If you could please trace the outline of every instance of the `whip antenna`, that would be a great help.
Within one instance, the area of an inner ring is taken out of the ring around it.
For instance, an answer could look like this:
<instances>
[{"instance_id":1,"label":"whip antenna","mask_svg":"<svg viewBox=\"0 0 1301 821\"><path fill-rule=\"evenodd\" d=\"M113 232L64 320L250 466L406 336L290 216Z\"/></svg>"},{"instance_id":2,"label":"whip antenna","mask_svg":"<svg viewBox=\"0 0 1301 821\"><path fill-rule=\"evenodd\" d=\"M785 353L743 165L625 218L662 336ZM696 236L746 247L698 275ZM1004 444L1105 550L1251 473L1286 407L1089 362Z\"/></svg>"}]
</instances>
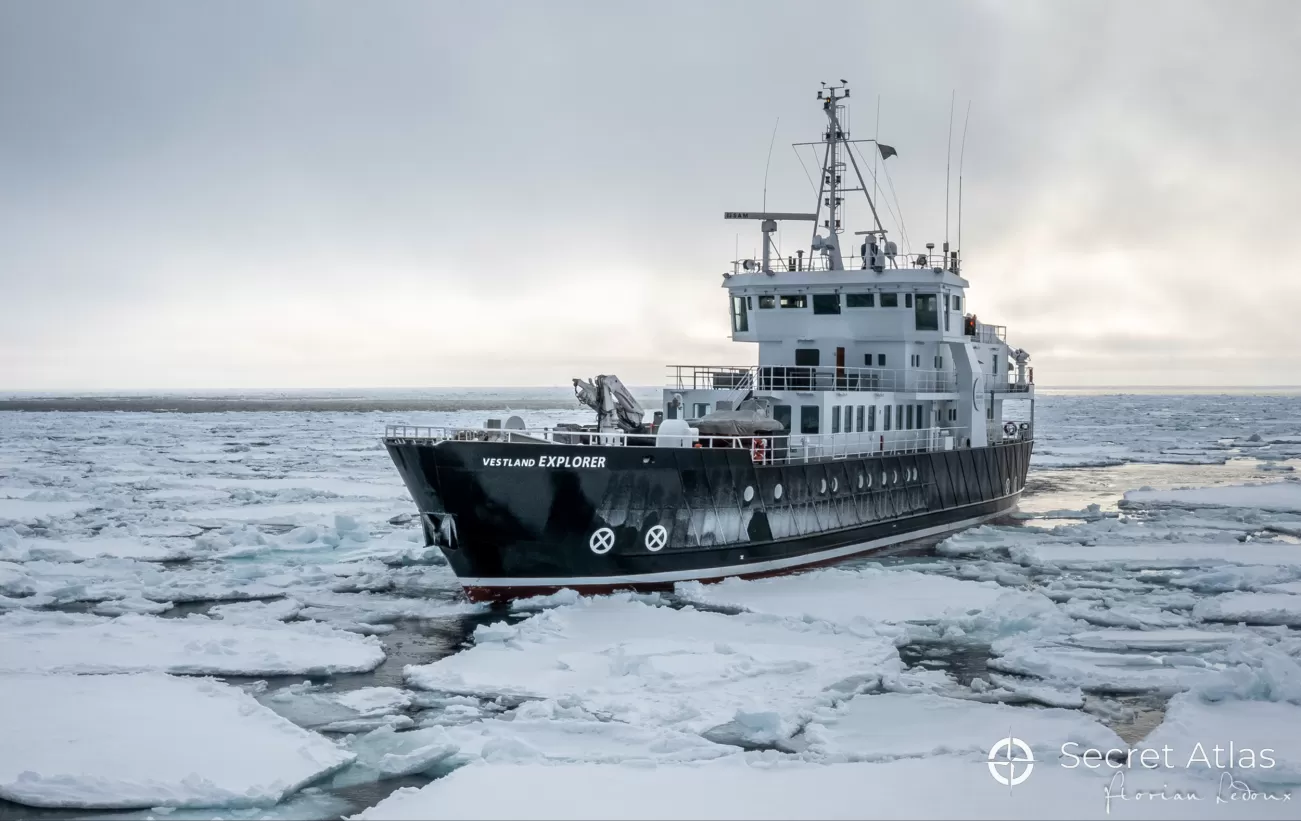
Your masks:
<instances>
[{"instance_id":1,"label":"whip antenna","mask_svg":"<svg viewBox=\"0 0 1301 821\"><path fill-rule=\"evenodd\" d=\"M955 93L955 89L951 94L950 116L946 156L946 196L945 233L946 254L949 237L950 186L951 148Z\"/></svg>"},{"instance_id":2,"label":"whip antenna","mask_svg":"<svg viewBox=\"0 0 1301 821\"><path fill-rule=\"evenodd\" d=\"M969 116L971 108L971 101L969 101L965 117L960 150L959 173L958 207L957 216L957 251L961 254L962 243L961 236L962 214L962 188L963 170L965 154L965 144L969 122Z\"/></svg>"},{"instance_id":3,"label":"whip antenna","mask_svg":"<svg viewBox=\"0 0 1301 821\"><path fill-rule=\"evenodd\" d=\"M772 150L775 143L775 138L780 120L778 117L770 141L770 145L765 170L763 193L763 209L766 213L766 196L768 184L769 166L770 168Z\"/></svg>"}]
</instances>

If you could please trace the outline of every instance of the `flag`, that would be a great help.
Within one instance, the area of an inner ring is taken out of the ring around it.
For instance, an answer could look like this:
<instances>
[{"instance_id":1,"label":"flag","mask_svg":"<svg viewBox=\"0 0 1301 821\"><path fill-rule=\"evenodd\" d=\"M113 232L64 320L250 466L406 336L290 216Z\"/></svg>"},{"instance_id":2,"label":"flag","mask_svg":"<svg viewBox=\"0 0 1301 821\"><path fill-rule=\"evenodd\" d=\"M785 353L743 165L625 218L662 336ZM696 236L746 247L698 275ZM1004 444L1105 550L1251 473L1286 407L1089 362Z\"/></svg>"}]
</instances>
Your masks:
<instances>
[{"instance_id":1,"label":"flag","mask_svg":"<svg viewBox=\"0 0 1301 821\"><path fill-rule=\"evenodd\" d=\"M878 143L878 147L882 159L888 159L889 157L897 155L897 150L888 145Z\"/></svg>"}]
</instances>

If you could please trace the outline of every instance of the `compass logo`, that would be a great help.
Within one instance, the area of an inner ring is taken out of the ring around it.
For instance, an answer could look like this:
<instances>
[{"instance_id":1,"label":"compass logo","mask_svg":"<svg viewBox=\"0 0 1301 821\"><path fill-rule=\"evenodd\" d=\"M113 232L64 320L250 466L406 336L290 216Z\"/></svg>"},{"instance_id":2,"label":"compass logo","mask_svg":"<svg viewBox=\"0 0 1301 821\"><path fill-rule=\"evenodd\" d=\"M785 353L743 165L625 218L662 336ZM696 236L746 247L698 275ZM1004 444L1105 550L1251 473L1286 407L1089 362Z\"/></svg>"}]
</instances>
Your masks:
<instances>
[{"instance_id":1,"label":"compass logo","mask_svg":"<svg viewBox=\"0 0 1301 821\"><path fill-rule=\"evenodd\" d=\"M1021 784L1029 778L1034 766L1034 758L1030 747L1023 741L1010 735L997 742L989 751L987 765L992 776L998 783L1011 787Z\"/></svg>"}]
</instances>

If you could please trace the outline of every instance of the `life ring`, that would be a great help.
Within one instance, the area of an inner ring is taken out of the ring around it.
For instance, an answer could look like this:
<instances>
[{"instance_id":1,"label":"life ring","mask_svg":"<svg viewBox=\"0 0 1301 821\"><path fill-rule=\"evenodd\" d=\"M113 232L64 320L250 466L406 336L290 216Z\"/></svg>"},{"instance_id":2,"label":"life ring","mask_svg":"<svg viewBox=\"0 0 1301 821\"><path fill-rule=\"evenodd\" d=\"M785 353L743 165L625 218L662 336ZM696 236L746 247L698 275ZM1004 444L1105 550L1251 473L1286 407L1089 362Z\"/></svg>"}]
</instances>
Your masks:
<instances>
[{"instance_id":1,"label":"life ring","mask_svg":"<svg viewBox=\"0 0 1301 821\"><path fill-rule=\"evenodd\" d=\"M765 460L766 450L765 439L757 437L752 440L751 451L752 461L755 463L763 463Z\"/></svg>"},{"instance_id":2,"label":"life ring","mask_svg":"<svg viewBox=\"0 0 1301 821\"><path fill-rule=\"evenodd\" d=\"M1016 423L1009 421L1004 426L1004 431L1006 435L1010 436L1014 436L1017 432L1018 429Z\"/></svg>"}]
</instances>

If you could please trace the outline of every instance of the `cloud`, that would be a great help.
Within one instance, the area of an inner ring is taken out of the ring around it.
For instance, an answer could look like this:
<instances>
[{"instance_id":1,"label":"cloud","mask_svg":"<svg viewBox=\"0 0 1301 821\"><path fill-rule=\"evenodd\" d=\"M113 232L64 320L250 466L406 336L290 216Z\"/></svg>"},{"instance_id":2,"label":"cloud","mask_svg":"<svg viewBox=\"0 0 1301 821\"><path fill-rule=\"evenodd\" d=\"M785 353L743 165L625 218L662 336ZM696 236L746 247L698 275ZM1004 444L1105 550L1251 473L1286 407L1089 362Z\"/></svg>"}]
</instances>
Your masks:
<instances>
[{"instance_id":1,"label":"cloud","mask_svg":"<svg viewBox=\"0 0 1301 821\"><path fill-rule=\"evenodd\" d=\"M1298 382L1293 307L1301 301L1301 275L1285 241L1298 218L1301 59L1294 44L1301 6L1279 2L921 3L499 3L355 6L286 1L269 6L11 4L0 8L0 185L0 294L0 389L565 383L569 376L616 371L630 383L657 383L671 361L754 361L753 347L728 343L727 306L718 275L759 245L754 226L722 222L720 211L761 205L773 122L779 132L766 186L769 206L801 211L813 203L809 182L787 143L816 138L820 124L812 93L822 79L851 78L854 136L872 136L881 97L880 137L900 151L888 167L913 244L943 240L949 96L956 89L959 139L966 100L973 102L963 170L963 242L972 308L1033 351L1039 381L1060 384L1274 384ZM784 229L784 254L808 241L802 230Z\"/></svg>"}]
</instances>

